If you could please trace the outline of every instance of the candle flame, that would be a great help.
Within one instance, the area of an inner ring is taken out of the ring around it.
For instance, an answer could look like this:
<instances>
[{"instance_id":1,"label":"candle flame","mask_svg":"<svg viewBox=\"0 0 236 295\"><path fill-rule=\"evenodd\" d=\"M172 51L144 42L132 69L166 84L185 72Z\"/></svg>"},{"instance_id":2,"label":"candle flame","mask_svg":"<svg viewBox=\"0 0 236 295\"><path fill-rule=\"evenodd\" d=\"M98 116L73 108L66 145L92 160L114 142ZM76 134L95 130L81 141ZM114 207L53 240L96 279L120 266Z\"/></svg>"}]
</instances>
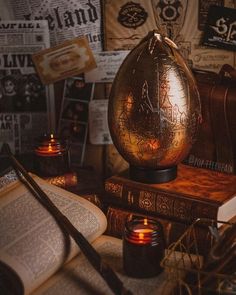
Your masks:
<instances>
[{"instance_id":1,"label":"candle flame","mask_svg":"<svg viewBox=\"0 0 236 295\"><path fill-rule=\"evenodd\" d=\"M49 143L48 150L48 151L52 151L52 147L51 143Z\"/></svg>"},{"instance_id":2,"label":"candle flame","mask_svg":"<svg viewBox=\"0 0 236 295\"><path fill-rule=\"evenodd\" d=\"M54 135L52 134L50 136L52 140L54 137Z\"/></svg>"},{"instance_id":3,"label":"candle flame","mask_svg":"<svg viewBox=\"0 0 236 295\"><path fill-rule=\"evenodd\" d=\"M146 217L144 220L144 225L148 225L148 222Z\"/></svg>"},{"instance_id":4,"label":"candle flame","mask_svg":"<svg viewBox=\"0 0 236 295\"><path fill-rule=\"evenodd\" d=\"M142 240L144 239L144 233L139 233L139 239Z\"/></svg>"}]
</instances>

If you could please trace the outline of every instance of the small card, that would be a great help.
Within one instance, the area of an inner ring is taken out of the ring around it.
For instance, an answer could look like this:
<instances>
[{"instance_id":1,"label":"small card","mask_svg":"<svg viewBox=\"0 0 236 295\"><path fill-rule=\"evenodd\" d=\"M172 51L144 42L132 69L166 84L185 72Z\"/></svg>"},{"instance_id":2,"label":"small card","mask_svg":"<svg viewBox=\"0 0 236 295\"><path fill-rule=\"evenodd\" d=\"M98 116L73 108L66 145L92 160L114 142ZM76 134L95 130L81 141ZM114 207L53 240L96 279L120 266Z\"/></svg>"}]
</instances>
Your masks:
<instances>
[{"instance_id":1,"label":"small card","mask_svg":"<svg viewBox=\"0 0 236 295\"><path fill-rule=\"evenodd\" d=\"M94 99L96 100L92 100L89 104L89 135L90 143L93 144L112 144L112 141L109 130L107 117L108 107L108 99Z\"/></svg>"},{"instance_id":2,"label":"small card","mask_svg":"<svg viewBox=\"0 0 236 295\"><path fill-rule=\"evenodd\" d=\"M118 70L122 63L125 58L130 51L128 50L123 50L121 51L107 51L101 52L95 55L95 59L97 64L97 68L85 73L85 81L88 83L111 83L114 79Z\"/></svg>"},{"instance_id":3,"label":"small card","mask_svg":"<svg viewBox=\"0 0 236 295\"><path fill-rule=\"evenodd\" d=\"M208 17L206 26L203 39L203 45L212 46L217 48L221 48L229 50L233 50L236 51L236 9L228 8L220 6L210 6L208 14Z\"/></svg>"},{"instance_id":4,"label":"small card","mask_svg":"<svg viewBox=\"0 0 236 295\"><path fill-rule=\"evenodd\" d=\"M75 76L90 70L96 67L96 63L92 52L90 48L86 37L80 37L65 42L57 46L47 49L41 51L32 55L33 60L41 80L45 84L49 84L61 80L65 79L72 76Z\"/></svg>"}]
</instances>

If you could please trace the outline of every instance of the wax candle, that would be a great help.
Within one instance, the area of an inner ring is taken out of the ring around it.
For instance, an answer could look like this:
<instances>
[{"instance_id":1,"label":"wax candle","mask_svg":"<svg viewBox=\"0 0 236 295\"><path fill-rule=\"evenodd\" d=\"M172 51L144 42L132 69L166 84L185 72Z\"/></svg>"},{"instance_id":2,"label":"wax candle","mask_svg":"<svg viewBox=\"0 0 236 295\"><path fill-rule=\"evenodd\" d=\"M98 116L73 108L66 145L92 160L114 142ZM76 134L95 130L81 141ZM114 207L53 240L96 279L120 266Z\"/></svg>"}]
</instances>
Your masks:
<instances>
[{"instance_id":1,"label":"wax candle","mask_svg":"<svg viewBox=\"0 0 236 295\"><path fill-rule=\"evenodd\" d=\"M162 270L160 262L164 256L164 243L163 230L161 224L155 220L148 218L134 218L126 222L123 238L123 265L125 273L129 276L134 277L140 278L151 277L159 274Z\"/></svg>"},{"instance_id":2,"label":"wax candle","mask_svg":"<svg viewBox=\"0 0 236 295\"><path fill-rule=\"evenodd\" d=\"M35 149L36 165L36 172L43 176L55 176L63 174L69 171L69 154L68 145L62 140L53 134L45 135L39 138Z\"/></svg>"}]
</instances>

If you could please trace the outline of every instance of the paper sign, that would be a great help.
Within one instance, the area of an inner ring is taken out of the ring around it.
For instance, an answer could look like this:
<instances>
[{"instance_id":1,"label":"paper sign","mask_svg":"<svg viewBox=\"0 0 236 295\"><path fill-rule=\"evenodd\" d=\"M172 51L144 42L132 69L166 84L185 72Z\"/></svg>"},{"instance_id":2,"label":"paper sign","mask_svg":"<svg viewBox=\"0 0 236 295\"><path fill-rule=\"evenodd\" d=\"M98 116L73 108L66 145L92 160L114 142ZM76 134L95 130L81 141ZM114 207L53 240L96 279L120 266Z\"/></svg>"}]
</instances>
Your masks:
<instances>
[{"instance_id":1,"label":"paper sign","mask_svg":"<svg viewBox=\"0 0 236 295\"><path fill-rule=\"evenodd\" d=\"M93 144L112 144L112 141L109 130L107 117L108 105L108 99L94 99L96 100L92 100L89 104L89 135L90 143Z\"/></svg>"},{"instance_id":2,"label":"paper sign","mask_svg":"<svg viewBox=\"0 0 236 295\"><path fill-rule=\"evenodd\" d=\"M120 66L127 55L130 51L129 50L126 50L122 51L107 51L101 52L95 55L95 59L97 64L97 68L85 73L85 81L88 83L109 83L113 81Z\"/></svg>"},{"instance_id":3,"label":"paper sign","mask_svg":"<svg viewBox=\"0 0 236 295\"><path fill-rule=\"evenodd\" d=\"M32 57L41 80L45 84L49 84L69 77L77 75L90 70L96 67L96 63L92 52L90 48L86 36L81 38L76 38L65 42L57 46L47 49L41 51L32 55Z\"/></svg>"}]
</instances>

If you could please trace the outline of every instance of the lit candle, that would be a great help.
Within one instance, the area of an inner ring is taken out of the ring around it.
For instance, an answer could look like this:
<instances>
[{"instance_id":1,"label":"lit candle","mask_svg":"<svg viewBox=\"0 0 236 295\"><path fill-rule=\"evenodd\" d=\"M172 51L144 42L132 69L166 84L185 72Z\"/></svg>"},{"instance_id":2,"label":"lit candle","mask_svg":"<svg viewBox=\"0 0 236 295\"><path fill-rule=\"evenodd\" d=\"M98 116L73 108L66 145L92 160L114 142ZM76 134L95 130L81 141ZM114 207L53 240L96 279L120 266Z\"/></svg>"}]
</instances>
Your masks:
<instances>
[{"instance_id":1,"label":"lit candle","mask_svg":"<svg viewBox=\"0 0 236 295\"><path fill-rule=\"evenodd\" d=\"M68 148L66 144L61 140L57 137L52 134L48 135L45 135L39 139L38 145L35 149L36 163L36 171L43 176L54 176L63 174L69 170L69 163Z\"/></svg>"},{"instance_id":2,"label":"lit candle","mask_svg":"<svg viewBox=\"0 0 236 295\"><path fill-rule=\"evenodd\" d=\"M44 136L39 143L35 150L35 153L40 156L47 156L45 157L55 156L59 154L63 154L66 150L66 148L57 137L56 139L53 134L50 134L50 136Z\"/></svg>"},{"instance_id":3,"label":"lit candle","mask_svg":"<svg viewBox=\"0 0 236 295\"><path fill-rule=\"evenodd\" d=\"M155 220L151 219L143 218L134 218L131 220L126 222L123 239L123 262L124 270L126 274L132 277L137 277L142 278L147 277L151 277L159 274L163 270L160 266L160 262L164 256L164 243L163 230L161 224Z\"/></svg>"}]
</instances>

